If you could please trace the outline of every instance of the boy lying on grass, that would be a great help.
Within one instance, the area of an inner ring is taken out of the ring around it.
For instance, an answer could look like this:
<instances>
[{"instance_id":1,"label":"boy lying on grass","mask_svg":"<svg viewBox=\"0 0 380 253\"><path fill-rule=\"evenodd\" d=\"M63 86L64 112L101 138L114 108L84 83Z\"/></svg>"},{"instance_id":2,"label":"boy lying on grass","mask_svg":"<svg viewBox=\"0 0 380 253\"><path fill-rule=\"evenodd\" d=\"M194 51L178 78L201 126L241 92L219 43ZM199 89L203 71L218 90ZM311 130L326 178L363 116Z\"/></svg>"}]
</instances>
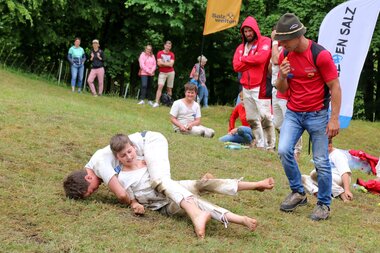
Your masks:
<instances>
[{"instance_id":1,"label":"boy lying on grass","mask_svg":"<svg viewBox=\"0 0 380 253\"><path fill-rule=\"evenodd\" d=\"M166 164L167 157L157 156L152 160L151 156L148 161L137 155L137 148L132 141L125 135L119 134L112 137L111 142L110 149L122 168L118 178L123 188L130 199L132 210L137 214L142 214L145 212L144 207L158 211L164 214L171 215L184 211L190 218L193 224L196 235L200 238L204 238L207 223L211 217L221 221L226 225L230 222L246 226L251 231L255 230L257 223L255 219L245 216L241 216L219 207L199 198L196 194L209 191L230 195L235 195L238 191L247 190L255 190L262 191L274 188L274 180L270 178L257 182L244 182L237 180L229 179L209 179L210 176L205 177L201 180L193 180L175 181L170 179L170 167L163 167L158 165L162 163ZM72 172L64 181L64 186L67 197L74 198L84 198L90 196L97 188L89 194L88 188L94 186L86 180L89 172L93 173L91 169ZM159 139L163 137L162 135L158 135ZM167 144L166 139L163 143ZM97 182L100 184L99 177Z\"/></svg>"},{"instance_id":2,"label":"boy lying on grass","mask_svg":"<svg viewBox=\"0 0 380 253\"><path fill-rule=\"evenodd\" d=\"M332 197L340 197L344 202L353 201L353 195L350 189L351 176L351 172L347 158L344 153L340 150L333 147L332 143L332 139L329 139L328 148L329 156L329 160L331 165L332 181ZM318 174L315 168L310 174L310 176L302 175L302 182L305 189L308 193L316 196L318 192L318 185L317 180Z\"/></svg>"}]
</instances>

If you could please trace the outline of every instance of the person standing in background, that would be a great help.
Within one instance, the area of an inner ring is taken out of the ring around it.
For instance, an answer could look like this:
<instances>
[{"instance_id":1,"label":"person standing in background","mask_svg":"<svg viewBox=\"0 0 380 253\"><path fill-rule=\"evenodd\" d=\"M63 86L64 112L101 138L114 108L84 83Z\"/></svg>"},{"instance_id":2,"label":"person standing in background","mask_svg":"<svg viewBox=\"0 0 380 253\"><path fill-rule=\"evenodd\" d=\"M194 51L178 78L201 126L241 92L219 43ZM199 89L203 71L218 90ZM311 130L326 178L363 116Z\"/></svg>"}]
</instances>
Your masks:
<instances>
[{"instance_id":1,"label":"person standing in background","mask_svg":"<svg viewBox=\"0 0 380 253\"><path fill-rule=\"evenodd\" d=\"M159 67L158 87L157 89L156 96L156 100L153 106L155 109L155 107L159 107L160 99L162 94L162 90L165 83L166 81L167 87L167 93L171 98L172 96L172 90L174 83L175 74L174 67L175 57L174 53L170 51L172 47L172 45L171 41L166 41L164 45L164 50L159 51L157 54L157 64Z\"/></svg>"},{"instance_id":2,"label":"person standing in background","mask_svg":"<svg viewBox=\"0 0 380 253\"><path fill-rule=\"evenodd\" d=\"M155 72L157 66L155 57L152 51L152 46L148 44L145 48L144 52L141 53L139 59L139 63L140 69L139 74L141 78L140 100L137 104L141 105L145 104L144 99L148 99L149 101L149 105L153 106L153 102L151 101L152 93L152 88L153 80Z\"/></svg>"},{"instance_id":3,"label":"person standing in background","mask_svg":"<svg viewBox=\"0 0 380 253\"><path fill-rule=\"evenodd\" d=\"M95 38L92 42L93 49L91 51L90 61L92 62L92 67L87 81L94 97L98 96L97 95L101 96L103 92L104 74L105 74L104 65L104 52L99 47L99 41ZM96 93L96 90L94 84L94 79L97 78L98 80L98 93Z\"/></svg>"},{"instance_id":4,"label":"person standing in background","mask_svg":"<svg viewBox=\"0 0 380 253\"><path fill-rule=\"evenodd\" d=\"M78 93L82 92L81 91L83 79L84 67L84 63L86 60L86 56L84 51L82 47L80 47L81 39L77 36L74 41L74 45L69 49L67 57L70 63L71 67L71 82L72 92L76 91L75 90L75 87L78 86Z\"/></svg>"}]
</instances>

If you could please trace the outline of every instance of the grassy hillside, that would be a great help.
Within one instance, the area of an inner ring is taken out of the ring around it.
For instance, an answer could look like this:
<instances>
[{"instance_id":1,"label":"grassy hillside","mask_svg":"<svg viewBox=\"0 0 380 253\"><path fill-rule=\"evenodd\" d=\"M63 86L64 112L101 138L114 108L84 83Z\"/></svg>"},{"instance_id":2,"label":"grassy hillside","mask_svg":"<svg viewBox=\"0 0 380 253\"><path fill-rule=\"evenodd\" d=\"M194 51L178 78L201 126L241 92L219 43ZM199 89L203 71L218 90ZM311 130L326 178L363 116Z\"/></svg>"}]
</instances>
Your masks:
<instances>
[{"instance_id":1,"label":"grassy hillside","mask_svg":"<svg viewBox=\"0 0 380 253\"><path fill-rule=\"evenodd\" d=\"M88 93L83 94L73 93L67 88L40 80L35 77L0 69L0 252L307 252L376 252L379 248L380 215L379 196L353 191L355 199L352 203L346 204L339 200L333 200L331 219L321 222L312 222L308 217L317 200L309 195L309 205L289 214L280 212L279 205L289 192L287 180L277 155L253 149L236 151L224 149L217 139L227 131L228 119L232 107L214 106L202 111L203 124L215 129L217 138L211 139L179 135L172 132L168 117L169 107L154 108L137 105L135 100L104 96L95 98ZM169 153L172 166L172 178L177 179L194 179L209 171L220 178L238 178L243 177L247 180L259 180L271 176L277 181L273 191L259 192L244 192L234 197L227 197L210 194L205 198L234 212L256 217L259 223L257 231L252 233L237 225L231 225L227 228L215 221L209 222L205 241L197 241L189 219L180 217L169 218L149 210L144 217L135 217L128 207L120 205L104 185L90 199L83 201L74 201L66 199L63 194L62 181L69 172L83 167L94 151L108 144L109 138L117 132L130 133L147 129L162 132L169 140ZM348 129L343 130L335 140L336 146L343 149L361 149L375 155L380 155L380 123L353 121ZM308 174L312 168L307 150L307 138L305 134L304 149L300 163L301 171ZM369 179L374 177L354 171L353 180L359 177Z\"/></svg>"}]
</instances>

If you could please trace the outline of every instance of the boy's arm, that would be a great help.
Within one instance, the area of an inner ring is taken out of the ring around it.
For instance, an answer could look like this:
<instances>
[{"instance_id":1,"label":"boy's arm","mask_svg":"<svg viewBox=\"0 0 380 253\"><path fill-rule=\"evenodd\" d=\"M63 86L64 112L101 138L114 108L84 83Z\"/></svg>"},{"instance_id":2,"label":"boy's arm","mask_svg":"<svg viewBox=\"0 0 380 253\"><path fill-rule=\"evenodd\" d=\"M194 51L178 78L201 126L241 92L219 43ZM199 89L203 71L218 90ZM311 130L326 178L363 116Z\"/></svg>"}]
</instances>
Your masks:
<instances>
[{"instance_id":1,"label":"boy's arm","mask_svg":"<svg viewBox=\"0 0 380 253\"><path fill-rule=\"evenodd\" d=\"M351 173L347 172L348 173L345 173L341 176L343 184L344 192L343 194L345 195L346 199L351 200L353 200L353 195L351 191L350 190L350 181Z\"/></svg>"},{"instance_id":2,"label":"boy's arm","mask_svg":"<svg viewBox=\"0 0 380 253\"><path fill-rule=\"evenodd\" d=\"M115 194L120 202L124 204L130 205L131 203L131 201L128 195L125 190L120 184L116 176L114 175L110 180L108 184L109 189Z\"/></svg>"},{"instance_id":3,"label":"boy's arm","mask_svg":"<svg viewBox=\"0 0 380 253\"><path fill-rule=\"evenodd\" d=\"M192 130L190 129L194 126L197 126L201 124L201 118L196 118L194 121L188 124L188 130Z\"/></svg>"},{"instance_id":4,"label":"boy's arm","mask_svg":"<svg viewBox=\"0 0 380 253\"><path fill-rule=\"evenodd\" d=\"M186 132L188 131L187 127L186 127L182 124L181 123L175 116L171 115L170 117L171 123L175 125L179 128L181 132Z\"/></svg>"},{"instance_id":5,"label":"boy's arm","mask_svg":"<svg viewBox=\"0 0 380 253\"><path fill-rule=\"evenodd\" d=\"M132 199L134 200L131 200L131 209L133 210L134 214L141 215L143 215L145 212L144 206L139 203L138 203L136 199Z\"/></svg>"}]
</instances>

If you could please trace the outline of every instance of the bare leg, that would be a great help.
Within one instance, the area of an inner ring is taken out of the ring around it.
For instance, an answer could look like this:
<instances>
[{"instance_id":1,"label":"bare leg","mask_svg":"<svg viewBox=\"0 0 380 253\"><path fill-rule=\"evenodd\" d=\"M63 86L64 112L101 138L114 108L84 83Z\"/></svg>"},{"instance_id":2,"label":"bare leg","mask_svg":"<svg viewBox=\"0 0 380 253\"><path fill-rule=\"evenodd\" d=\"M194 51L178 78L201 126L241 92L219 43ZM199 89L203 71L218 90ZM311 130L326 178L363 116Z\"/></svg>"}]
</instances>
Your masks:
<instances>
[{"instance_id":1,"label":"bare leg","mask_svg":"<svg viewBox=\"0 0 380 253\"><path fill-rule=\"evenodd\" d=\"M198 206L197 206L192 198L188 199L185 199L181 201L180 206L188 215L192 221L194 228L194 230L196 234L199 239L204 239L205 235L206 227L207 222L211 219L211 215L209 212L200 210Z\"/></svg>"},{"instance_id":2,"label":"bare leg","mask_svg":"<svg viewBox=\"0 0 380 253\"><path fill-rule=\"evenodd\" d=\"M270 177L270 178L265 179L257 182L246 182L244 181L238 182L238 191L249 190L256 190L260 191L269 190L273 188L274 186L274 179Z\"/></svg>"},{"instance_id":3,"label":"bare leg","mask_svg":"<svg viewBox=\"0 0 380 253\"><path fill-rule=\"evenodd\" d=\"M167 93L171 98L172 96L172 88L168 87L167 88Z\"/></svg>"},{"instance_id":4,"label":"bare leg","mask_svg":"<svg viewBox=\"0 0 380 253\"><path fill-rule=\"evenodd\" d=\"M226 213L225 216L229 222L237 224L246 226L250 231L254 231L255 230L257 226L257 222L256 219L251 218L247 216L243 216L239 215L229 212L230 213Z\"/></svg>"},{"instance_id":5,"label":"bare leg","mask_svg":"<svg viewBox=\"0 0 380 253\"><path fill-rule=\"evenodd\" d=\"M242 181L238 182L238 191L249 190L255 190L260 191L269 190L273 188L275 183L273 178L271 177L257 182L250 182ZM207 172L207 173L203 175L201 179L203 180L216 179L214 175L210 173Z\"/></svg>"},{"instance_id":6,"label":"bare leg","mask_svg":"<svg viewBox=\"0 0 380 253\"><path fill-rule=\"evenodd\" d=\"M158 86L156 94L156 103L160 104L158 103L160 103L160 99L162 94L162 90L164 85L162 84L158 84Z\"/></svg>"}]
</instances>

